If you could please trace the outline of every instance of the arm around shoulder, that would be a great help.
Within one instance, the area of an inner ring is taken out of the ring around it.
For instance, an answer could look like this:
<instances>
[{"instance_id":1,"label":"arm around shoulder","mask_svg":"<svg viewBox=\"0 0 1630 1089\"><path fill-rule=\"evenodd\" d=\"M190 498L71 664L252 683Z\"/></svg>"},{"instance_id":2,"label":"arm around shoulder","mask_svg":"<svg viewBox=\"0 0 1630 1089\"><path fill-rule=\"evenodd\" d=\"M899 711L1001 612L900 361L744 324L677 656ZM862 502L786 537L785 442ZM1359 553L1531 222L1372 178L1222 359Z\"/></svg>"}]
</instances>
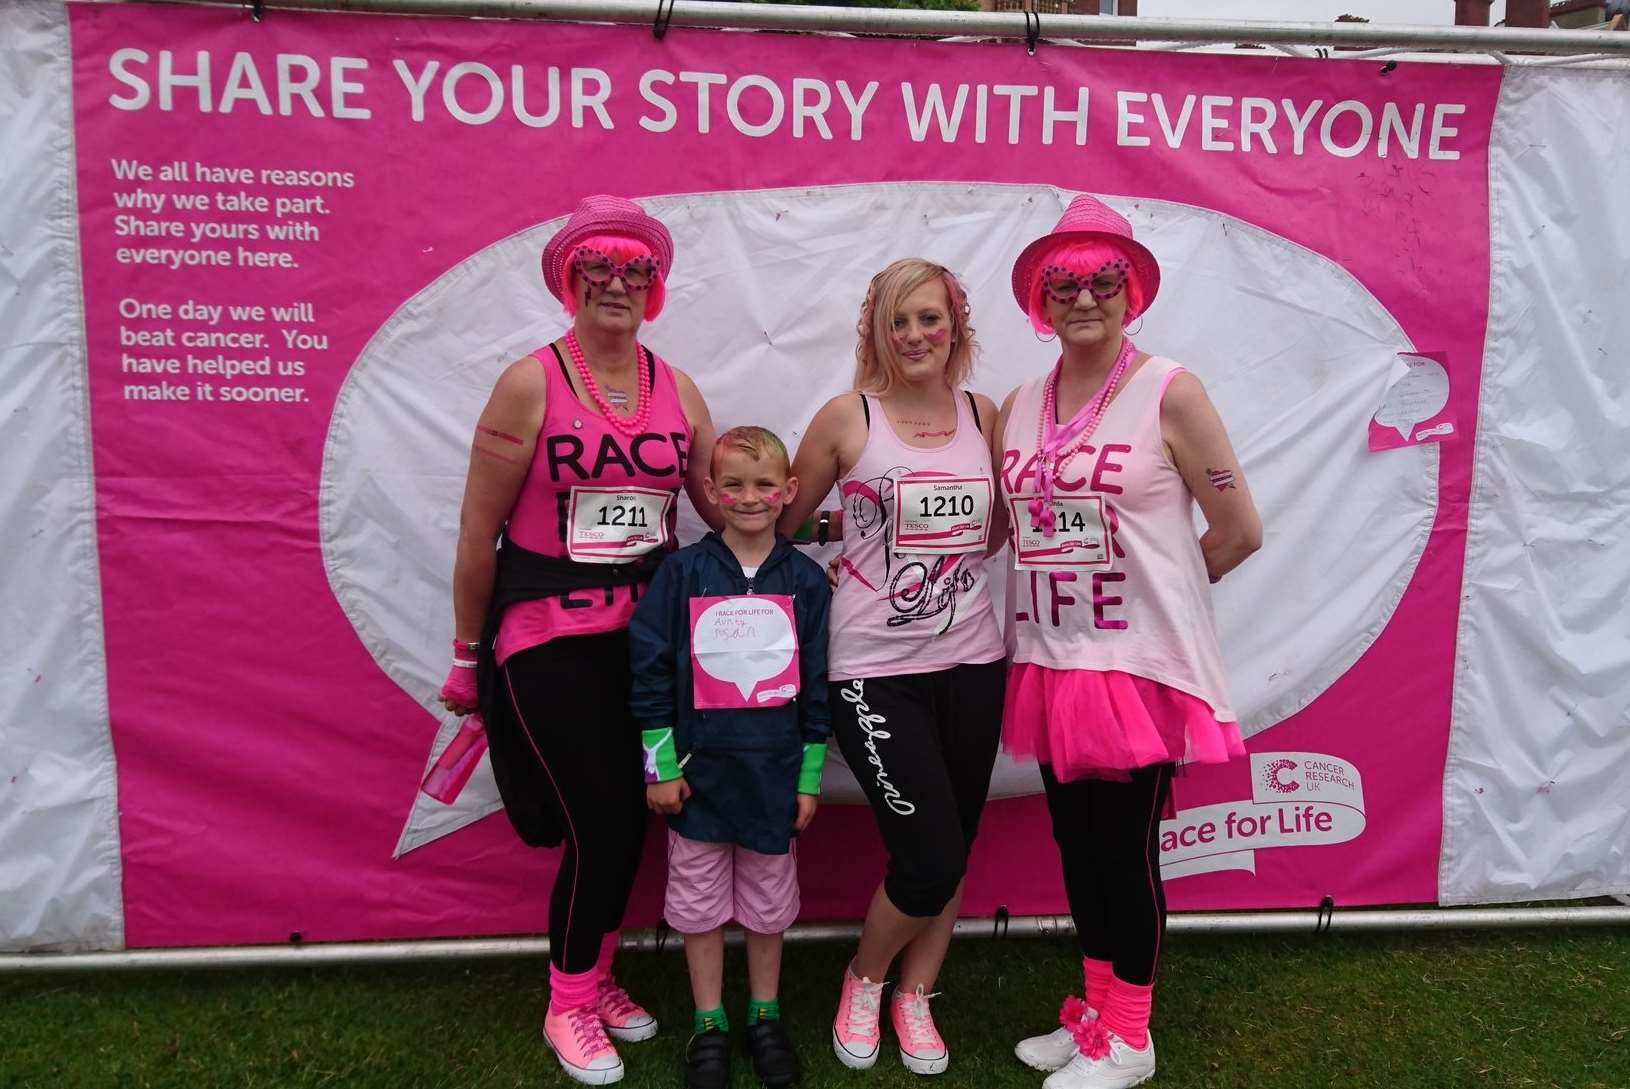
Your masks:
<instances>
[{"instance_id":1,"label":"arm around shoulder","mask_svg":"<svg viewBox=\"0 0 1630 1089\"><path fill-rule=\"evenodd\" d=\"M686 492L697 512L709 529L717 531L723 527L723 518L716 505L707 498L703 481L709 474L713 448L717 435L705 398L689 375L677 368L672 368L684 412L692 430L692 435L685 484Z\"/></svg>"},{"instance_id":2,"label":"arm around shoulder","mask_svg":"<svg viewBox=\"0 0 1630 1089\"><path fill-rule=\"evenodd\" d=\"M835 396L818 410L806 429L792 462L791 474L799 480L798 494L784 509L778 523L778 531L791 538L828 496L840 475L840 453L846 439L852 439L855 426L864 426L859 394L851 392Z\"/></svg>"}]
</instances>

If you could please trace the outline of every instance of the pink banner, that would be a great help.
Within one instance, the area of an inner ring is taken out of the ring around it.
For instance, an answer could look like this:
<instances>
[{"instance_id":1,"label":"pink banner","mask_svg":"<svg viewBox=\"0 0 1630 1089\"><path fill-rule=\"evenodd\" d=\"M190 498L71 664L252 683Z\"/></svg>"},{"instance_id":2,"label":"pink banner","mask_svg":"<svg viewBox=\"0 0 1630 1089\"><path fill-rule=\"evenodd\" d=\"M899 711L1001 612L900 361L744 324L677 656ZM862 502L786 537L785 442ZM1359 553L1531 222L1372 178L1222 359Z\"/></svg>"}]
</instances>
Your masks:
<instances>
[{"instance_id":1,"label":"pink banner","mask_svg":"<svg viewBox=\"0 0 1630 1089\"><path fill-rule=\"evenodd\" d=\"M543 929L554 855L524 850L499 816L392 858L438 724L335 599L318 509L337 401L356 361L428 284L456 276L487 248L568 212L582 194L605 191L640 197L900 183L1046 184L1190 206L1265 230L1321 257L1370 293L1414 345L1444 363L1457 441L1436 443L1436 514L1406 587L1346 671L1251 740L1252 759L1178 777L1179 818L1165 829L1174 909L1434 901L1441 791L1471 457L1488 279L1487 146L1499 69L1085 50L818 38L630 28L272 12L258 25L244 12L74 4L72 22L84 283L110 702L117 751L128 944L146 946L534 932ZM970 877L964 912L1054 913L1064 908L1042 803L1032 796L991 803ZM806 919L859 916L883 858L864 807L826 805L801 849ZM383 533L365 563L381 575L377 608L444 646L451 615L406 608L387 589L411 558ZM661 839L653 835L632 921L650 924L661 905ZM389 421L404 448L472 422L401 412ZM847 374L853 331L839 326L800 358ZM773 255L682 253L670 307L698 303L681 282L690 270ZM379 473L374 486L410 505L425 479ZM677 358L702 383L728 360ZM798 405L771 426L800 425L814 406ZM838 260L843 238L798 260ZM1183 276L1182 260L1162 252L1170 281ZM756 321L748 279L740 319Z\"/></svg>"}]
</instances>

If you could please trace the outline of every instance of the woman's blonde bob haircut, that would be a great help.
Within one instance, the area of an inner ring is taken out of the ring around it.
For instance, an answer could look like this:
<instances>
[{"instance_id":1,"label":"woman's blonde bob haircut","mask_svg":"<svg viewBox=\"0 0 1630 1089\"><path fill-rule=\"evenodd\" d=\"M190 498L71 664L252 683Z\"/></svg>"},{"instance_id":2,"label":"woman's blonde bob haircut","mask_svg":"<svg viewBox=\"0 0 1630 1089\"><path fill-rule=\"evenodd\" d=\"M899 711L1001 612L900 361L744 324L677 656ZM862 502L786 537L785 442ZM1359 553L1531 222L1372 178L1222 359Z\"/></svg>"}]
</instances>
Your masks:
<instances>
[{"instance_id":1,"label":"woman's blonde bob haircut","mask_svg":"<svg viewBox=\"0 0 1630 1089\"><path fill-rule=\"evenodd\" d=\"M944 283L949 303L950 353L944 374L948 387L958 389L970 376L977 351L966 292L956 276L943 266L920 258L908 258L895 261L871 279L857 325L856 369L853 387L859 391L879 396L890 393L901 371L901 360L893 345L892 321L902 302L914 291L937 278Z\"/></svg>"}]
</instances>

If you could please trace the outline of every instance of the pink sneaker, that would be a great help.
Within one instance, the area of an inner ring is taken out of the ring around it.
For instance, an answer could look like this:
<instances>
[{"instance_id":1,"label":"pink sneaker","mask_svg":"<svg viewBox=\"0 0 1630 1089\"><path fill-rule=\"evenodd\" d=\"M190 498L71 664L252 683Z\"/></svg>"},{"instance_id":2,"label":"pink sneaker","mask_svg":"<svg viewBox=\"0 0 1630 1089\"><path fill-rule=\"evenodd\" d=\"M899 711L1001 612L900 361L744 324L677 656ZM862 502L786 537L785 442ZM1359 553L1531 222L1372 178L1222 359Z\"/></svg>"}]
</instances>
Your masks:
<instances>
[{"instance_id":1,"label":"pink sneaker","mask_svg":"<svg viewBox=\"0 0 1630 1089\"><path fill-rule=\"evenodd\" d=\"M874 983L865 978L855 976L851 969L846 967L832 1034L834 1052L842 1064L851 1069L864 1070L873 1067L879 1053L881 1000L883 983Z\"/></svg>"},{"instance_id":2,"label":"pink sneaker","mask_svg":"<svg viewBox=\"0 0 1630 1089\"><path fill-rule=\"evenodd\" d=\"M658 1032L658 1023L652 1015L634 1001L612 976L607 975L599 982L597 1011L602 1024L610 1037L621 1042L639 1042L653 1037Z\"/></svg>"},{"instance_id":3,"label":"pink sneaker","mask_svg":"<svg viewBox=\"0 0 1630 1089\"><path fill-rule=\"evenodd\" d=\"M913 992L903 992L897 989L891 1003L891 1021L898 1040L901 1059L906 1068L915 1074L930 1075L942 1073L948 1068L948 1050L934 1023L929 1000L936 995L924 994L920 986Z\"/></svg>"},{"instance_id":4,"label":"pink sneaker","mask_svg":"<svg viewBox=\"0 0 1630 1089\"><path fill-rule=\"evenodd\" d=\"M543 1026L543 1035L566 1073L577 1082L593 1085L609 1084L621 1080L624 1074L624 1064L608 1039L595 1007L584 1006L556 1013L552 1008L546 1015Z\"/></svg>"}]
</instances>

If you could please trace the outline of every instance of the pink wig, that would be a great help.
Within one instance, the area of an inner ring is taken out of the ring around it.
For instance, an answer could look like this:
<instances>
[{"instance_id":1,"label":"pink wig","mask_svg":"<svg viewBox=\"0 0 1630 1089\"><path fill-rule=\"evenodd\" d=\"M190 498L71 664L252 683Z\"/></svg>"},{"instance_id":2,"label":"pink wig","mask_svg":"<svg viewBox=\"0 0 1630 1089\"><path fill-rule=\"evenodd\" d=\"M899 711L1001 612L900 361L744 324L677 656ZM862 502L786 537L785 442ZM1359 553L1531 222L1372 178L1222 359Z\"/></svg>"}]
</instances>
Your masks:
<instances>
[{"instance_id":1,"label":"pink wig","mask_svg":"<svg viewBox=\"0 0 1630 1089\"><path fill-rule=\"evenodd\" d=\"M1081 279L1090 278L1107 263L1117 260L1126 261L1129 266L1125 288L1127 296L1127 321L1141 314L1147 305L1145 286L1135 276L1136 265L1128 252L1111 241L1099 237L1079 241L1063 240L1043 254L1036 264L1036 273L1029 287L1027 312L1033 327L1039 334L1054 331L1046 316L1046 295L1042 286L1042 269L1048 266L1062 266Z\"/></svg>"},{"instance_id":2,"label":"pink wig","mask_svg":"<svg viewBox=\"0 0 1630 1089\"><path fill-rule=\"evenodd\" d=\"M567 286L563 301L567 316L574 316L584 286L576 273L574 262L578 249L587 248L604 253L613 262L619 264L644 256L651 256L651 250L643 242L621 235L603 234L586 238L566 256ZM652 320L658 316L665 303L665 270L659 269L656 277L646 292L644 320Z\"/></svg>"}]
</instances>

